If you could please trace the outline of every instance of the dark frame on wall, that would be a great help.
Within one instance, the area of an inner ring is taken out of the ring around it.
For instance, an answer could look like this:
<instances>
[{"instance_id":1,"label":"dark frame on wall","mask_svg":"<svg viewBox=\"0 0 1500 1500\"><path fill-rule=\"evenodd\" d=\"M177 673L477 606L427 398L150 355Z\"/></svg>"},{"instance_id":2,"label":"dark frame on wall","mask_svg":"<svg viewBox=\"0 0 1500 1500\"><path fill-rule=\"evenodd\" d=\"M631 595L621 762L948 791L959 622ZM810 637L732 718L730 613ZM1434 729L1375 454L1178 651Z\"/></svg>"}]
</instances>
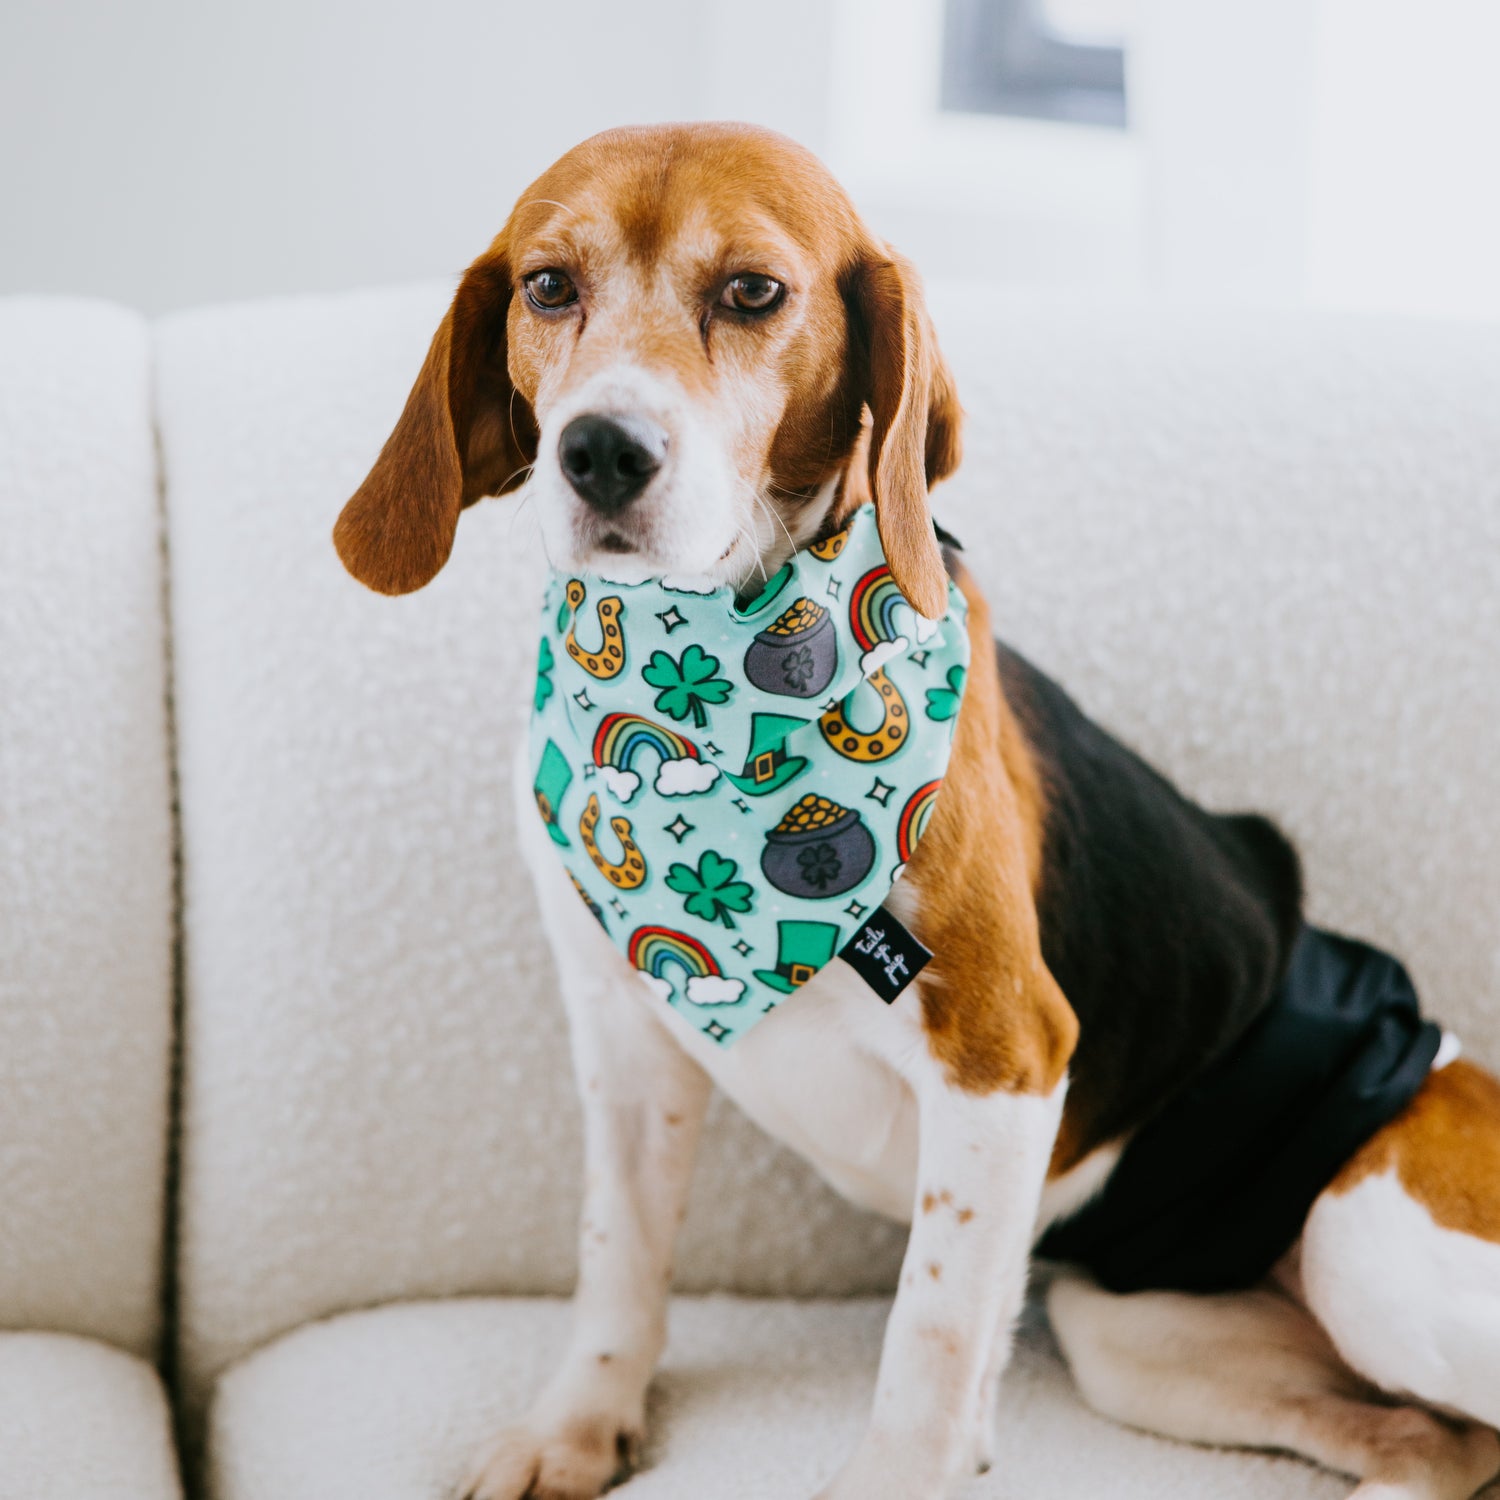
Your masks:
<instances>
[{"instance_id":1,"label":"dark frame on wall","mask_svg":"<svg viewBox=\"0 0 1500 1500\"><path fill-rule=\"evenodd\" d=\"M1127 125L1125 48L1071 40L1051 25L1039 0L945 0L941 102L944 110L1014 116L1117 128Z\"/></svg>"}]
</instances>

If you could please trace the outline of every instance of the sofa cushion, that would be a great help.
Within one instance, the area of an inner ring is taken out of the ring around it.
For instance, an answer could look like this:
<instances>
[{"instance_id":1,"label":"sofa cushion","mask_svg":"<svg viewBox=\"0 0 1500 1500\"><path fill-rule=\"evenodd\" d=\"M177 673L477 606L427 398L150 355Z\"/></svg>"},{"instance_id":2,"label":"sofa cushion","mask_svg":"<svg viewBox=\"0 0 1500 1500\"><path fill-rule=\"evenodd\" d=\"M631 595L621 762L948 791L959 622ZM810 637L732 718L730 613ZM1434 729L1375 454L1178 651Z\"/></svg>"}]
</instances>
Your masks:
<instances>
[{"instance_id":1,"label":"sofa cushion","mask_svg":"<svg viewBox=\"0 0 1500 1500\"><path fill-rule=\"evenodd\" d=\"M167 1402L155 1371L142 1361L98 1342L67 1334L0 1333L0 1500L174 1500L181 1495Z\"/></svg>"},{"instance_id":2,"label":"sofa cushion","mask_svg":"<svg viewBox=\"0 0 1500 1500\"><path fill-rule=\"evenodd\" d=\"M529 701L541 556L525 502L489 500L464 513L452 562L428 589L400 601L373 596L343 574L328 531L395 421L445 299L436 288L211 310L171 319L160 329L160 413L171 511L188 943L181 1283L185 1369L195 1390L233 1357L306 1319L359 1304L455 1291L552 1292L571 1283L579 1169L576 1113L550 964L515 848L507 774ZM1386 944L1407 959L1433 1013L1459 1027L1478 1056L1500 1059L1500 671L1500 330L1219 314L1047 307L947 288L932 303L969 414L965 465L936 495L940 516L965 541L1001 631L1196 794L1219 806L1260 805L1282 817L1306 850L1314 917ZM683 1289L838 1295L890 1286L903 1234L846 1209L726 1111L709 1129L679 1263Z\"/></svg>"},{"instance_id":3,"label":"sofa cushion","mask_svg":"<svg viewBox=\"0 0 1500 1500\"><path fill-rule=\"evenodd\" d=\"M190 1389L233 1357L306 1319L355 1304L456 1291L564 1292L572 1283L581 1147L563 1021L528 879L515 856L508 766L526 719L540 560L534 529L503 506L489 507L434 586L400 602L373 595L346 575L329 540L334 518L385 439L444 306L440 289L244 306L179 316L159 325L159 393L171 528L187 938L181 1318ZM678 1263L686 1288L797 1293L877 1290L893 1278L904 1236L850 1209L729 1110L715 1111Z\"/></svg>"},{"instance_id":4,"label":"sofa cushion","mask_svg":"<svg viewBox=\"0 0 1500 1500\"><path fill-rule=\"evenodd\" d=\"M0 301L0 1076L0 1326L40 1326L94 1335L145 1354L157 1338L172 1008L172 828L167 746L161 547L147 330L141 317L105 304L46 299Z\"/></svg>"},{"instance_id":5,"label":"sofa cushion","mask_svg":"<svg viewBox=\"0 0 1500 1500\"><path fill-rule=\"evenodd\" d=\"M567 1333L567 1308L553 1301L457 1301L393 1306L344 1316L294 1332L234 1367L223 1377L214 1402L210 1452L212 1500L325 1500L328 1495L358 1495L361 1500L450 1500L483 1441L521 1412L558 1357ZM637 1500L807 1500L834 1471L862 1432L874 1384L886 1303L873 1300L806 1303L716 1298L675 1302L668 1350L651 1398L652 1425L643 1472L616 1493ZM954 1500L1029 1495L1055 1500L1160 1500L1211 1495L1224 1500L1345 1500L1350 1484L1291 1459L1196 1449L1126 1430L1082 1408L1036 1306L1031 1307L1002 1394L997 1464L990 1474L963 1486Z\"/></svg>"}]
</instances>

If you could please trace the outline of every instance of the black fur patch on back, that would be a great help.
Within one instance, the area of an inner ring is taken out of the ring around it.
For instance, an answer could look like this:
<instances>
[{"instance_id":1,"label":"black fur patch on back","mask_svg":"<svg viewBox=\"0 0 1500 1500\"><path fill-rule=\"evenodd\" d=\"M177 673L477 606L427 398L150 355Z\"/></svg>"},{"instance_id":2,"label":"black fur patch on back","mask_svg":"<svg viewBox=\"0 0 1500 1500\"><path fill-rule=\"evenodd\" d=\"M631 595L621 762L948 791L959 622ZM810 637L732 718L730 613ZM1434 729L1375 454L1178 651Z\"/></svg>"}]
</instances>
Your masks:
<instances>
[{"instance_id":1,"label":"black fur patch on back","mask_svg":"<svg viewBox=\"0 0 1500 1500\"><path fill-rule=\"evenodd\" d=\"M1083 714L1062 689L1012 650L997 642L1002 686L1043 777L1046 799L1045 864L1037 901L1044 957L1082 1026L1071 1070L1065 1130L1075 1158L1140 1127L1238 1040L1264 1010L1286 970L1302 920L1301 864L1291 844L1270 821L1255 815L1215 815L1188 801L1172 784Z\"/></svg>"}]
</instances>

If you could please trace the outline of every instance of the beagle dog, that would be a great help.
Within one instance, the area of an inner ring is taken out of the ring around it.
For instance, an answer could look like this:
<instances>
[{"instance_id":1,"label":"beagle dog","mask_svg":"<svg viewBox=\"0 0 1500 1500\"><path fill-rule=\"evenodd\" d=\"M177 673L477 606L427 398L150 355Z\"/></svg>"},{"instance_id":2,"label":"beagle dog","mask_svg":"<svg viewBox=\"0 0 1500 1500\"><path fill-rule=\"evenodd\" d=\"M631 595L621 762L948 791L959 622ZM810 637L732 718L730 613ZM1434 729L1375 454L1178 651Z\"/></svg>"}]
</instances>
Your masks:
<instances>
[{"instance_id":1,"label":"beagle dog","mask_svg":"<svg viewBox=\"0 0 1500 1500\"><path fill-rule=\"evenodd\" d=\"M338 553L357 580L391 595L423 587L448 558L461 510L481 497L524 491L558 579L652 581L690 574L737 598L820 553L871 508L888 576L915 620L960 622L969 667L940 792L884 911L931 960L893 1000L844 961L796 969L774 1011L727 1047L659 993L608 932L610 914L564 866L528 759L517 776L522 829L570 1020L588 1156L573 1336L556 1378L476 1462L468 1500L590 1500L628 1472L641 1444L647 1387L663 1346L673 1244L713 1083L853 1200L911 1224L867 1430L820 1500L937 1500L991 1460L996 1397L1034 1246L1059 1263L1047 1299L1059 1342L1087 1402L1122 1422L1194 1442L1290 1450L1359 1478L1361 1500L1466 1500L1500 1469L1500 1085L1421 1019L1399 964L1303 925L1297 855L1267 821L1203 812L1091 722L1043 675L993 640L983 595L932 526L928 491L959 464L961 410L912 269L875 237L817 159L777 134L732 124L613 130L575 147L528 188L492 245L464 274L393 433L334 529Z\"/></svg>"}]
</instances>

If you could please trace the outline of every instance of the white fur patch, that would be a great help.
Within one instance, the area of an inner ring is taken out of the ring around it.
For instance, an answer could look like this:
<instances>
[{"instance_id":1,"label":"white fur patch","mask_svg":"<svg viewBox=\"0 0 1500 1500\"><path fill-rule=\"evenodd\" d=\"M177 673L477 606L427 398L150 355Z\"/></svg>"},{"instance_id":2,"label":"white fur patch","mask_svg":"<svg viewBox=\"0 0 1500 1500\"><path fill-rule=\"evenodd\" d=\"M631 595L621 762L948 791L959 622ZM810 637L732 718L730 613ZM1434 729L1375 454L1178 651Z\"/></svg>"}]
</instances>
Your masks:
<instances>
[{"instance_id":1,"label":"white fur patch","mask_svg":"<svg viewBox=\"0 0 1500 1500\"><path fill-rule=\"evenodd\" d=\"M1437 1224L1424 1206L1409 1195L1394 1170L1366 1178L1344 1193L1324 1194L1314 1206L1303 1234L1301 1272L1306 1302L1354 1370L1389 1391L1413 1394L1423 1401L1465 1413L1493 1426L1500 1421L1500 1245Z\"/></svg>"},{"instance_id":2,"label":"white fur patch","mask_svg":"<svg viewBox=\"0 0 1500 1500\"><path fill-rule=\"evenodd\" d=\"M1048 1182L1043 1190L1036 1230L1037 1239L1053 1223L1077 1213L1104 1188L1120 1157L1123 1148L1122 1144L1109 1144L1098 1148L1066 1172Z\"/></svg>"},{"instance_id":3,"label":"white fur patch","mask_svg":"<svg viewBox=\"0 0 1500 1500\"><path fill-rule=\"evenodd\" d=\"M692 1003L703 1006L733 1004L741 998L745 990L745 981L719 976L696 976L689 979L686 986L686 997Z\"/></svg>"},{"instance_id":4,"label":"white fur patch","mask_svg":"<svg viewBox=\"0 0 1500 1500\"><path fill-rule=\"evenodd\" d=\"M1445 1031L1442 1036L1439 1047L1432 1064L1431 1071L1435 1072L1447 1066L1462 1055L1463 1047L1461 1040L1453 1033Z\"/></svg>"},{"instance_id":5,"label":"white fur patch","mask_svg":"<svg viewBox=\"0 0 1500 1500\"><path fill-rule=\"evenodd\" d=\"M599 767L599 777L615 798L623 804L628 804L640 787L640 778L636 773L611 766Z\"/></svg>"},{"instance_id":6,"label":"white fur patch","mask_svg":"<svg viewBox=\"0 0 1500 1500\"><path fill-rule=\"evenodd\" d=\"M679 759L662 761L654 783L655 791L662 796L688 796L706 792L719 776L719 768L711 762L700 761L686 756Z\"/></svg>"}]
</instances>

